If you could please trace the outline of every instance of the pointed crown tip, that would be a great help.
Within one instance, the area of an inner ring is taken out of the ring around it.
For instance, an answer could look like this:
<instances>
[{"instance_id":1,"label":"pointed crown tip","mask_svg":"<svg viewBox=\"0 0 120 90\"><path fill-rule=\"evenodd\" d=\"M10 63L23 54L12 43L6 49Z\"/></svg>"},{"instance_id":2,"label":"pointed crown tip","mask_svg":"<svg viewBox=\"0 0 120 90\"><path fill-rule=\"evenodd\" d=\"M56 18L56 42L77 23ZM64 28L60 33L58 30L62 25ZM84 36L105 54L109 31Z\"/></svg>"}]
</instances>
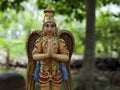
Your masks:
<instances>
[{"instance_id":1,"label":"pointed crown tip","mask_svg":"<svg viewBox=\"0 0 120 90\"><path fill-rule=\"evenodd\" d=\"M54 10L52 9L50 5L48 5L48 6L44 11L44 13L50 12L54 13Z\"/></svg>"}]
</instances>

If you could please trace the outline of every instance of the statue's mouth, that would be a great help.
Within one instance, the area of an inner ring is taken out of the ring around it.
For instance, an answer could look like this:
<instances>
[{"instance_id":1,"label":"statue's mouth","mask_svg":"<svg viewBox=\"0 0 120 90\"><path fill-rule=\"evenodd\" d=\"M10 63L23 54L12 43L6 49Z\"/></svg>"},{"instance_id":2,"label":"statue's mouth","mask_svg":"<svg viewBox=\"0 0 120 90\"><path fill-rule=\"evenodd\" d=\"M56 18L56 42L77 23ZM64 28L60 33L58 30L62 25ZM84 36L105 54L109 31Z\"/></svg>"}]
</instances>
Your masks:
<instances>
[{"instance_id":1,"label":"statue's mouth","mask_svg":"<svg viewBox=\"0 0 120 90\"><path fill-rule=\"evenodd\" d=\"M52 31L48 31L47 34L53 34L53 32Z\"/></svg>"}]
</instances>

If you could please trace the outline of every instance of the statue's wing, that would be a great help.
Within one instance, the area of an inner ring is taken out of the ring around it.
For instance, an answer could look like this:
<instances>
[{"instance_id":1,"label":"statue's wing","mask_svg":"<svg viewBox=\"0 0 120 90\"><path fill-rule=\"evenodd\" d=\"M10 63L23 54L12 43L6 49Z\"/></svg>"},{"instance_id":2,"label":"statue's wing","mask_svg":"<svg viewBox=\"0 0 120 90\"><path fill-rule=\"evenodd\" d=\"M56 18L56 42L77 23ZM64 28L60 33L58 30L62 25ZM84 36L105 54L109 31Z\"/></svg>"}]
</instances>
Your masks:
<instances>
[{"instance_id":1,"label":"statue's wing","mask_svg":"<svg viewBox=\"0 0 120 90\"><path fill-rule=\"evenodd\" d=\"M58 34L60 38L61 38L66 42L67 48L69 51L69 62L66 62L65 65L68 72L68 80L64 82L65 88L65 90L71 90L72 89L71 82L71 78L70 65L71 56L73 52L74 46L74 38L71 32L66 30L61 30Z\"/></svg>"},{"instance_id":2,"label":"statue's wing","mask_svg":"<svg viewBox=\"0 0 120 90\"><path fill-rule=\"evenodd\" d=\"M34 86L35 84L34 85L35 82L33 78L34 71L36 63L33 59L32 56L32 51L34 47L35 43L35 42L39 37L40 39L41 33L41 31L36 31L38 30L34 31L31 33L30 34L26 43L26 50L28 58L27 72L27 79L26 86L26 90L34 90Z\"/></svg>"}]
</instances>

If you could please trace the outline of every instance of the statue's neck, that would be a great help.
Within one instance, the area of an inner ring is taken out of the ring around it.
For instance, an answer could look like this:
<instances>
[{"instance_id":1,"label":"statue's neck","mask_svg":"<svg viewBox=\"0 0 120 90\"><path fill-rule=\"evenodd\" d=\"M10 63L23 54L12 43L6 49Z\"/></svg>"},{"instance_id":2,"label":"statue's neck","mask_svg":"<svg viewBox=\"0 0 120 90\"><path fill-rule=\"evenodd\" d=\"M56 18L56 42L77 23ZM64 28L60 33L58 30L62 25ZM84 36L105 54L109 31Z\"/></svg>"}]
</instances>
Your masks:
<instances>
[{"instance_id":1,"label":"statue's neck","mask_svg":"<svg viewBox=\"0 0 120 90\"><path fill-rule=\"evenodd\" d=\"M53 35L48 35L45 37L48 41L48 39L53 39L57 37Z\"/></svg>"}]
</instances>

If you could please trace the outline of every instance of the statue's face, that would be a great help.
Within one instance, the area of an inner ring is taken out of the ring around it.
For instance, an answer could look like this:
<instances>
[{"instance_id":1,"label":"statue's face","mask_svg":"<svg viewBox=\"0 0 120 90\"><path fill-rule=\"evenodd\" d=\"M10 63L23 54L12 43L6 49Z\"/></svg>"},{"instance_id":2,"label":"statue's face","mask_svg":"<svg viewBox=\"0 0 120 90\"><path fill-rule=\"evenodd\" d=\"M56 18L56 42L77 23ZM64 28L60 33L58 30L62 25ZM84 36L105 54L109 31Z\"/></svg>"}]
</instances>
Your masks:
<instances>
[{"instance_id":1,"label":"statue's face","mask_svg":"<svg viewBox=\"0 0 120 90\"><path fill-rule=\"evenodd\" d=\"M45 34L50 35L54 34L56 31L56 24L54 23L45 23L43 26L43 30Z\"/></svg>"}]
</instances>

